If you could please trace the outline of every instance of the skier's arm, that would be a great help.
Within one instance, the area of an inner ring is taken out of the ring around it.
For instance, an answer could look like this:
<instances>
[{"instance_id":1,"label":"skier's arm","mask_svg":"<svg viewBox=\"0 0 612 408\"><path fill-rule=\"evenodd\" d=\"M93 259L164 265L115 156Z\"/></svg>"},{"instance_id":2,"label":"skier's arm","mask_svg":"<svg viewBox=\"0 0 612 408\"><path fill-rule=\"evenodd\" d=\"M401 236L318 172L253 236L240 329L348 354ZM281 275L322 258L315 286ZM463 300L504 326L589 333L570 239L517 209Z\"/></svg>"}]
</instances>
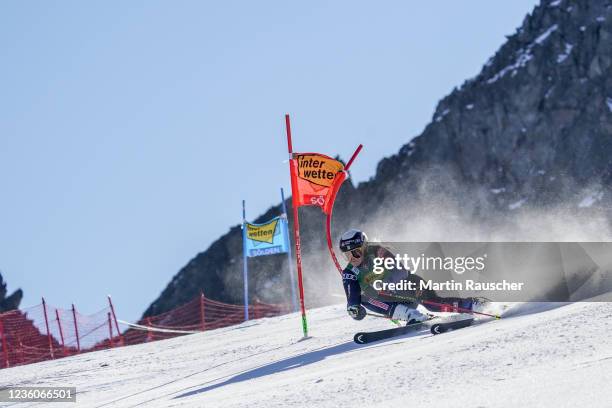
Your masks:
<instances>
[{"instance_id":1,"label":"skier's arm","mask_svg":"<svg viewBox=\"0 0 612 408\"><path fill-rule=\"evenodd\" d=\"M353 306L357 306L361 305L361 289L357 277L356 273L351 269L350 270L350 265L344 269L342 275L343 281L343 285L345 293L347 300L347 307Z\"/></svg>"}]
</instances>

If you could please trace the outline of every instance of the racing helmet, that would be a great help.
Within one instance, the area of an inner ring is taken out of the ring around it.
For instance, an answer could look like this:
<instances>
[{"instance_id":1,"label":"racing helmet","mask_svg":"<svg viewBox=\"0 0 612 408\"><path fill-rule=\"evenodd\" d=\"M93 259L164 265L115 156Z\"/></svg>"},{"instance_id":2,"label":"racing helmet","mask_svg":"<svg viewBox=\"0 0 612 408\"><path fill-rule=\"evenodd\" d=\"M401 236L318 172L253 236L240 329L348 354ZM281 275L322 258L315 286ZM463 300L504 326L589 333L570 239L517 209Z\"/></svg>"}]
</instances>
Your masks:
<instances>
[{"instance_id":1,"label":"racing helmet","mask_svg":"<svg viewBox=\"0 0 612 408\"><path fill-rule=\"evenodd\" d=\"M342 234L339 243L339 247L342 252L346 254L354 250L359 249L363 251L367 243L367 235L363 232L359 230L355 229L351 229Z\"/></svg>"}]
</instances>

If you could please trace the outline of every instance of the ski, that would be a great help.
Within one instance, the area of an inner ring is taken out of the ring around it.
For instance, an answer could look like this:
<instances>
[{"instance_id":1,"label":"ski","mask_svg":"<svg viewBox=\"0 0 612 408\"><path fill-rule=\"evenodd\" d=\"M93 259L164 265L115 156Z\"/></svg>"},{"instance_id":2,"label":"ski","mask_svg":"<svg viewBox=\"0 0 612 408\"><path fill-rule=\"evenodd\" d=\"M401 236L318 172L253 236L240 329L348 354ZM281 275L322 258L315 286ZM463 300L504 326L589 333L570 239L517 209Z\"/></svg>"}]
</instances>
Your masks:
<instances>
[{"instance_id":1,"label":"ski","mask_svg":"<svg viewBox=\"0 0 612 408\"><path fill-rule=\"evenodd\" d=\"M432 318L421 322L419 322L400 327L395 328L369 332L359 332L354 335L354 342L358 344L365 344L386 339L395 337L415 331L423 327L425 323L426 323L436 318Z\"/></svg>"},{"instance_id":2,"label":"ski","mask_svg":"<svg viewBox=\"0 0 612 408\"><path fill-rule=\"evenodd\" d=\"M441 322L433 324L430 328L430 332L434 335L441 334L446 332L463 328L470 326L475 322L475 318L468 318L460 320L447 322Z\"/></svg>"}]
</instances>

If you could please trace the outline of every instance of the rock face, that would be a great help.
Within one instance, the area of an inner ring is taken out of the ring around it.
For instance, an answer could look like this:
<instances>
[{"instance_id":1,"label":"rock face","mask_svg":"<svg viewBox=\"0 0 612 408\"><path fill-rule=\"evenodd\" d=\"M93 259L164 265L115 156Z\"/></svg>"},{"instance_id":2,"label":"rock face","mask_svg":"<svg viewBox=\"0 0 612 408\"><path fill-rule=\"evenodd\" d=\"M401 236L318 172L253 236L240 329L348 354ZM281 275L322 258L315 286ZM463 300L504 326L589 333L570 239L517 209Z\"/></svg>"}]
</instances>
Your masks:
<instances>
[{"instance_id":1,"label":"rock face","mask_svg":"<svg viewBox=\"0 0 612 408\"><path fill-rule=\"evenodd\" d=\"M561 207L569 210L572 218L585 214L600 216L609 227L612 174L612 0L544 0L524 21L520 27L485 65L479 74L441 100L430 123L420 135L401 147L398 153L381 161L374 177L354 188L348 181L340 191L334 214L334 236L351 226L362 227L380 238L429 239L421 233L437 229L436 240L469 239L453 232L454 222L459 218L475 224L493 224L516 218L530 209L546 211ZM174 278L144 315L156 314L177 306L192 298L202 289L214 299L238 303L242 301L241 230L237 225L188 263ZM310 305L330 302L330 295L343 292L324 243L324 218L316 208L300 209L307 299ZM286 256L272 256L249 260L251 296L269 302L287 301ZM438 217L447 228L429 228L418 224L425 217ZM254 221L261 222L281 213L278 204ZM552 233L548 240L560 239Z\"/></svg>"},{"instance_id":2,"label":"rock face","mask_svg":"<svg viewBox=\"0 0 612 408\"><path fill-rule=\"evenodd\" d=\"M547 2L536 8L517 31L485 66L477 77L464 83L460 90L455 90L440 102L433 121L414 143L406 147L387 165L396 166L409 161L413 168L417 164L426 167L439 162L453 166L464 181L488 187L498 193L495 199L484 197L483 205L492 204L499 208L518 202L546 205L572 193L567 187L608 184L611 176L612 116L612 1L573 1L563 0Z\"/></svg>"},{"instance_id":3,"label":"rock face","mask_svg":"<svg viewBox=\"0 0 612 408\"><path fill-rule=\"evenodd\" d=\"M7 297L7 291L6 284L3 280L1 273L0 276L0 313L7 312L5 311L13 310L18 308L20 303L23 296L22 290L20 289L14 292L14 293Z\"/></svg>"}]
</instances>

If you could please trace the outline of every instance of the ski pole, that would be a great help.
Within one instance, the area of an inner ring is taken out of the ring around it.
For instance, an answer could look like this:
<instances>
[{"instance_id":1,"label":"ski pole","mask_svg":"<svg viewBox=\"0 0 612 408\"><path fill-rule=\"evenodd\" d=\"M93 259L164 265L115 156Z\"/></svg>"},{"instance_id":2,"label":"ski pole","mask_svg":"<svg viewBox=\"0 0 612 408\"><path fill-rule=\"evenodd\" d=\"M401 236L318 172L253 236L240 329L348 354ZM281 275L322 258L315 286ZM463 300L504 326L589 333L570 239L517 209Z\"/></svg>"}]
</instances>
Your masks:
<instances>
[{"instance_id":1,"label":"ski pole","mask_svg":"<svg viewBox=\"0 0 612 408\"><path fill-rule=\"evenodd\" d=\"M366 315L368 316L375 317L379 318L390 319L390 317L386 316L373 313L371 313L367 312Z\"/></svg>"},{"instance_id":2,"label":"ski pole","mask_svg":"<svg viewBox=\"0 0 612 408\"><path fill-rule=\"evenodd\" d=\"M491 317L497 319L501 319L501 316L498 315L481 312L472 311L472 310L444 303L440 303L428 300L425 300L414 297L400 296L395 296L402 300L406 300L410 302L424 304L422 305L428 304L436 306L443 307L449 306L454 309L452 310L458 312L460 311L480 315Z\"/></svg>"},{"instance_id":3,"label":"ski pole","mask_svg":"<svg viewBox=\"0 0 612 408\"><path fill-rule=\"evenodd\" d=\"M397 320L393 319L390 317L382 315L371 313L366 313L367 316L375 317L377 318L381 318L389 320L393 323L397 325L400 325L400 322Z\"/></svg>"},{"instance_id":4,"label":"ski pole","mask_svg":"<svg viewBox=\"0 0 612 408\"><path fill-rule=\"evenodd\" d=\"M468 309L448 304L435 302L434 301L426 300L422 300L421 303L426 304L442 307L446 306L450 306L453 310L454 311L459 312L463 312L486 316L495 318L496 319L501 319L501 316L493 314L490 314L482 312L478 312Z\"/></svg>"}]
</instances>

